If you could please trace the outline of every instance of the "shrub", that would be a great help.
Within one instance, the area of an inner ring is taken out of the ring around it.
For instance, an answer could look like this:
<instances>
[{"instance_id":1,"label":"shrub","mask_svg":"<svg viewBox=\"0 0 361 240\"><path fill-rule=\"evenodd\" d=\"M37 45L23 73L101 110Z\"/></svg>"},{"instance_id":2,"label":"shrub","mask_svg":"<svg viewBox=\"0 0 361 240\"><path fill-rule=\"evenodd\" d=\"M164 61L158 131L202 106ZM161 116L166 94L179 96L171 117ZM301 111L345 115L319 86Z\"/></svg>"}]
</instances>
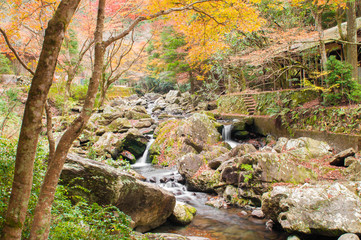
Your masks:
<instances>
[{"instance_id":1,"label":"shrub","mask_svg":"<svg viewBox=\"0 0 361 240\"><path fill-rule=\"evenodd\" d=\"M148 92L153 92L160 93L164 94L170 91L175 89L175 83L173 82L168 81L163 78L157 78L147 77L143 80L140 80L134 87L135 91L139 94L144 94Z\"/></svg>"},{"instance_id":2,"label":"shrub","mask_svg":"<svg viewBox=\"0 0 361 240\"><path fill-rule=\"evenodd\" d=\"M336 85L337 87L332 88L330 91L323 93L324 101L324 105L337 105L341 103L345 103L361 102L361 85L356 82L356 81L352 79L352 66L348 63L337 60L335 56L331 56L327 63L327 67L329 72L326 79L328 86Z\"/></svg>"},{"instance_id":3,"label":"shrub","mask_svg":"<svg viewBox=\"0 0 361 240\"><path fill-rule=\"evenodd\" d=\"M13 72L11 68L11 62L5 55L1 54L0 55L0 74L12 74Z\"/></svg>"}]
</instances>

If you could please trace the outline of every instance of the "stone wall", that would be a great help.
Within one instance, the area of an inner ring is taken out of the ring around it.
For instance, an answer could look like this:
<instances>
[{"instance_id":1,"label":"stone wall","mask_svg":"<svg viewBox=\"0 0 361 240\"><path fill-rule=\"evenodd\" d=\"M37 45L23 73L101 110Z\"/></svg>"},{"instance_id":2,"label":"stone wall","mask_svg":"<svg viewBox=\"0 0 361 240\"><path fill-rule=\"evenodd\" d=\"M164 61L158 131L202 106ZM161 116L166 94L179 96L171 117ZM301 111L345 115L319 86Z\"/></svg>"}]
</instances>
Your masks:
<instances>
[{"instance_id":1,"label":"stone wall","mask_svg":"<svg viewBox=\"0 0 361 240\"><path fill-rule=\"evenodd\" d=\"M292 129L291 133L282 125L280 120L273 117L265 116L252 116L253 120L254 118L252 131L265 136L272 135L278 138L279 137L297 138L302 137L309 137L321 141L325 141L337 151L344 150L353 147L356 151L361 150L361 135L356 135L337 133L328 132L324 131L310 130L306 130ZM249 118L249 116L227 115L222 118L229 119L240 119Z\"/></svg>"}]
</instances>

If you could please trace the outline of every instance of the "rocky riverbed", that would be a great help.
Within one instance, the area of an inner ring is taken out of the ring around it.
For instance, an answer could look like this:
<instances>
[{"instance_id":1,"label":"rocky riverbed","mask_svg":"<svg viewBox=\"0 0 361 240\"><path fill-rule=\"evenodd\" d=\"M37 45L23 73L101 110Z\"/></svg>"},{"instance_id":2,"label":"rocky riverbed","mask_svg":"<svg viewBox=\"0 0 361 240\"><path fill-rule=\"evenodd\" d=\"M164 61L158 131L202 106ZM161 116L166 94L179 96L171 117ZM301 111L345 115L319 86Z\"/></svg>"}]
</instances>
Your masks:
<instances>
[{"instance_id":1,"label":"rocky riverbed","mask_svg":"<svg viewBox=\"0 0 361 240\"><path fill-rule=\"evenodd\" d=\"M172 91L166 95L148 94L141 98L134 96L127 99L114 100L111 104L93 115L83 135L75 142L67 163L62 174L63 181L83 186L91 191L85 196L93 202L114 205L132 217L134 229L143 232L156 228L168 220L174 223L184 225L191 221L195 213L192 207L176 201L176 195L144 180L151 182L150 178L145 177L133 170L123 171L118 163L123 159L133 164L142 156L147 147L150 135L154 133L154 143L149 147L149 159L155 167L173 167L180 175L188 190L212 194L206 203L214 208L226 208L230 206L245 210L248 217L253 212L254 218L270 219L267 224L263 223L264 229L280 228L289 234L298 235L301 239L308 236L338 237L345 233L361 234L360 201L360 155L351 148L337 154L327 143L304 137L296 139L281 138L277 139L266 135L261 142L248 140L252 135L252 119L232 122L233 128L231 136L240 143L233 148L223 141L222 136L223 123L218 122L212 113L205 111L215 108L212 104L199 102L189 94L181 94L177 91ZM89 157L90 155L100 161L85 160L78 156ZM62 131L63 121L59 117L57 127ZM82 177L82 181L70 181L77 177Z\"/></svg>"}]
</instances>

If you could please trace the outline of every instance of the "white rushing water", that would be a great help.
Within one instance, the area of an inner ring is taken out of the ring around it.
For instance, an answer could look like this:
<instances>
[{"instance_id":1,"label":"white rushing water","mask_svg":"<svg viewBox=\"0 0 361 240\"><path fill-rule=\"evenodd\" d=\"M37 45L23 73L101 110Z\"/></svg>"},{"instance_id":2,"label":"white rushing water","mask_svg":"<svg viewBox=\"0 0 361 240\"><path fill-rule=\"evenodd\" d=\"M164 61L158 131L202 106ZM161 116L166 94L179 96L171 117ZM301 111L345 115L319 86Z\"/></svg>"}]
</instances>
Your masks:
<instances>
[{"instance_id":1,"label":"white rushing water","mask_svg":"<svg viewBox=\"0 0 361 240\"><path fill-rule=\"evenodd\" d=\"M222 130L222 136L223 140L231 146L231 148L233 148L239 144L239 143L236 142L231 139L231 135L232 125L224 125L224 128Z\"/></svg>"},{"instance_id":2,"label":"white rushing water","mask_svg":"<svg viewBox=\"0 0 361 240\"><path fill-rule=\"evenodd\" d=\"M150 139L148 143L147 144L146 149L142 156L138 159L134 165L131 166L136 167L146 166L150 164L146 162L148 161L147 160L149 155L149 150L151 146L155 140L153 137L153 135L149 135L150 137Z\"/></svg>"}]
</instances>

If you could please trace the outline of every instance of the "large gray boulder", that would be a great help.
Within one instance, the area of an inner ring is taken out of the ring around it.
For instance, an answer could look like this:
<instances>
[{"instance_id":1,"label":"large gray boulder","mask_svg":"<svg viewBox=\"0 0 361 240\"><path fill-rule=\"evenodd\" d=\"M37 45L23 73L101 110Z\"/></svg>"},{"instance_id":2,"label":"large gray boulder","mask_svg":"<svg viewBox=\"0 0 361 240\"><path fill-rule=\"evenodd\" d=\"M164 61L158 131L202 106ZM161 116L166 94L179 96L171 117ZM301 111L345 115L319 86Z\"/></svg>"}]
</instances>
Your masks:
<instances>
[{"instance_id":1,"label":"large gray boulder","mask_svg":"<svg viewBox=\"0 0 361 240\"><path fill-rule=\"evenodd\" d=\"M276 221L288 232L298 232L306 234L317 234L327 236L337 237L344 233L352 233L361 234L361 201L359 193L361 182L336 182L332 183L326 182L320 182L315 185L307 184L298 187L290 186L275 186L273 190L263 195L262 208L263 212L274 221Z\"/></svg>"},{"instance_id":2,"label":"large gray boulder","mask_svg":"<svg viewBox=\"0 0 361 240\"><path fill-rule=\"evenodd\" d=\"M214 192L214 188L218 186L219 180L219 173L214 170L208 168L208 163L211 159L216 158L229 150L224 147L218 146L214 146L210 151L204 151L199 154L189 153L178 160L177 168L179 173L186 179L188 189L195 191L208 192Z\"/></svg>"},{"instance_id":3,"label":"large gray boulder","mask_svg":"<svg viewBox=\"0 0 361 240\"><path fill-rule=\"evenodd\" d=\"M317 179L317 174L311 169L305 167L291 160L291 156L287 153L261 152L252 152L242 155L242 151L239 151L237 156L229 160L224 162L215 170L220 173L220 181L228 185L233 185L239 187L238 194L234 196L236 200L241 203L237 198L243 199L245 204L250 204L257 206L261 205L262 194L268 191L272 184L281 182L294 183L304 183L311 179Z\"/></svg>"},{"instance_id":4,"label":"large gray boulder","mask_svg":"<svg viewBox=\"0 0 361 240\"><path fill-rule=\"evenodd\" d=\"M150 149L150 157L154 164L169 165L175 165L180 157L189 153L199 153L203 151L209 151L221 140L221 136L216 127L216 122L206 115L197 113L187 119L179 120L174 119L166 121L160 124L154 133L156 138Z\"/></svg>"},{"instance_id":5,"label":"large gray boulder","mask_svg":"<svg viewBox=\"0 0 361 240\"><path fill-rule=\"evenodd\" d=\"M332 147L331 147L325 142L306 137L300 137L302 138L292 139L288 140L283 148L287 152L292 155L296 158L301 161L307 160L313 158L317 158L326 156L332 154Z\"/></svg>"},{"instance_id":6,"label":"large gray boulder","mask_svg":"<svg viewBox=\"0 0 361 240\"><path fill-rule=\"evenodd\" d=\"M140 157L144 153L148 140L138 129L132 128L127 131L127 132L122 134L109 132L104 133L98 140L94 143L93 148L97 156L102 156L108 154L110 154L113 159L118 159L121 154L124 150L128 151L133 154L136 158Z\"/></svg>"},{"instance_id":7,"label":"large gray boulder","mask_svg":"<svg viewBox=\"0 0 361 240\"><path fill-rule=\"evenodd\" d=\"M181 93L177 90L171 90L166 94L165 99L165 101L169 103L176 103L177 100L178 100L177 104L178 102L179 104L179 97L181 97Z\"/></svg>"},{"instance_id":8,"label":"large gray boulder","mask_svg":"<svg viewBox=\"0 0 361 240\"><path fill-rule=\"evenodd\" d=\"M172 213L176 202L175 197L170 193L152 184L139 181L129 174L102 163L88 159L82 158L76 155L69 154L63 169L61 176L61 183L70 186L69 190L71 194L79 194L91 202L95 202L101 205L113 205L131 217L134 222L134 228L138 231L144 232L155 228L163 224ZM82 188L89 190L84 192Z\"/></svg>"}]
</instances>

